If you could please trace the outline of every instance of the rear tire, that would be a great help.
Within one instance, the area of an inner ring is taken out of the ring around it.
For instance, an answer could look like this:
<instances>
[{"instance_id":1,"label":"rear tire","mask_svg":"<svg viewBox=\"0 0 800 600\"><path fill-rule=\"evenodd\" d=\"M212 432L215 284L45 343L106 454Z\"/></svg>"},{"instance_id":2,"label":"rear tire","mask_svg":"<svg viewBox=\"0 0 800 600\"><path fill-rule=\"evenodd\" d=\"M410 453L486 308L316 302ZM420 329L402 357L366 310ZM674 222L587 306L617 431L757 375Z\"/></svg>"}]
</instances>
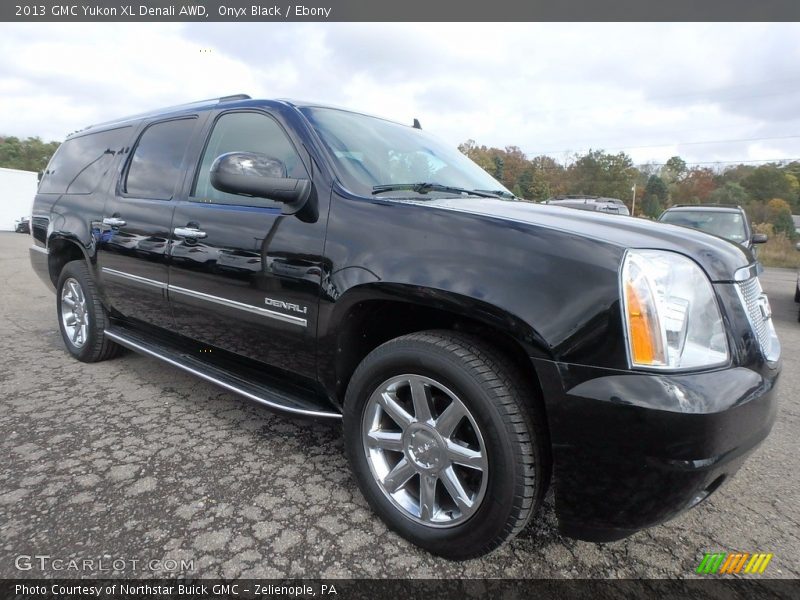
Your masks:
<instances>
[{"instance_id":1,"label":"rear tire","mask_svg":"<svg viewBox=\"0 0 800 600\"><path fill-rule=\"evenodd\" d=\"M541 503L547 484L547 439L543 414L532 387L507 358L473 336L450 331L428 331L401 336L376 348L358 366L348 386L344 408L345 450L359 487L372 508L394 531L418 546L446 558L461 560L485 555L521 531Z\"/></svg>"},{"instance_id":2,"label":"rear tire","mask_svg":"<svg viewBox=\"0 0 800 600\"><path fill-rule=\"evenodd\" d=\"M83 362L97 362L111 358L119 354L121 347L105 337L104 332L109 323L106 311L100 300L95 283L85 262L78 260L67 263L62 270L57 283L57 307L59 327L67 350L76 358Z\"/></svg>"}]
</instances>

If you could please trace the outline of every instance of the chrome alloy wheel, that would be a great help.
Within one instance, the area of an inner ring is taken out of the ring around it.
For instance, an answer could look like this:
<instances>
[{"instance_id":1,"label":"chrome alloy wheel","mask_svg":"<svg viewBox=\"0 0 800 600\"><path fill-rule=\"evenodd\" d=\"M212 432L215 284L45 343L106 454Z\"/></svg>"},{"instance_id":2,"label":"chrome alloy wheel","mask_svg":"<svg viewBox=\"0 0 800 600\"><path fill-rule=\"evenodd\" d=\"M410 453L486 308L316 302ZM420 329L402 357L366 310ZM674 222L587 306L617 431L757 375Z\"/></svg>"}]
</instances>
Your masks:
<instances>
[{"instance_id":1,"label":"chrome alloy wheel","mask_svg":"<svg viewBox=\"0 0 800 600\"><path fill-rule=\"evenodd\" d=\"M467 520L478 510L486 490L488 479L488 463L484 441L476 422L463 402L451 391L437 381L423 376L407 374L394 377L381 384L367 401L362 423L362 443L372 475L387 498L408 518L431 527L452 527Z\"/></svg>"},{"instance_id":2,"label":"chrome alloy wheel","mask_svg":"<svg viewBox=\"0 0 800 600\"><path fill-rule=\"evenodd\" d=\"M86 343L89 326L89 318L86 300L80 285L76 279L70 277L64 281L61 294L61 317L64 330L71 344L76 348L80 348Z\"/></svg>"}]
</instances>

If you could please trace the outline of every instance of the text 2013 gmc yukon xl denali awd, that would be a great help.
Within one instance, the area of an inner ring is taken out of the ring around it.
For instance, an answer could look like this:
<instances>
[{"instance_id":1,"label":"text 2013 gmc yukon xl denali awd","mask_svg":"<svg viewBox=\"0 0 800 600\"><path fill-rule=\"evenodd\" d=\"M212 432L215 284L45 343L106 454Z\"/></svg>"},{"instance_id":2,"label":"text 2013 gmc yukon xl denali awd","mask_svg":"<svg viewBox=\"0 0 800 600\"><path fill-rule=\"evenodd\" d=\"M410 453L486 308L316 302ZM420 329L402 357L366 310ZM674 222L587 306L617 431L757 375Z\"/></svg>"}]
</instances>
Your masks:
<instances>
[{"instance_id":1,"label":"text 2013 gmc yukon xl denali awd","mask_svg":"<svg viewBox=\"0 0 800 600\"><path fill-rule=\"evenodd\" d=\"M698 231L628 218L522 202L465 157L415 127L318 105L235 96L168 109L88 128L69 137L53 157L41 181L33 209L31 261L43 280L55 289L59 325L68 351L87 363L110 358L122 346L156 357L279 411L342 420L346 451L357 483L372 507L395 531L432 552L459 560L488 552L519 532L530 520L552 482L560 528L566 535L597 541L617 539L666 520L703 500L736 471L774 424L780 349L754 259L747 249Z\"/></svg>"}]
</instances>

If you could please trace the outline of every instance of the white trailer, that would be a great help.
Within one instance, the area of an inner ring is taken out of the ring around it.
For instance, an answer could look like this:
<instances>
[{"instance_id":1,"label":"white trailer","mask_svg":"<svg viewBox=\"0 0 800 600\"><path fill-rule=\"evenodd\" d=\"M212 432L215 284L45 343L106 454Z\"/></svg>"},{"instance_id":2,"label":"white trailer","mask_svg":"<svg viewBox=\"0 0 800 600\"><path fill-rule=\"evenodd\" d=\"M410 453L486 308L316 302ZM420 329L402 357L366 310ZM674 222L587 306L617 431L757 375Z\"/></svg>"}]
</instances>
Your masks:
<instances>
[{"instance_id":1,"label":"white trailer","mask_svg":"<svg viewBox=\"0 0 800 600\"><path fill-rule=\"evenodd\" d=\"M0 231L14 231L14 221L24 216L30 217L33 200L37 190L38 182L37 173L33 172L4 168L0 168Z\"/></svg>"}]
</instances>

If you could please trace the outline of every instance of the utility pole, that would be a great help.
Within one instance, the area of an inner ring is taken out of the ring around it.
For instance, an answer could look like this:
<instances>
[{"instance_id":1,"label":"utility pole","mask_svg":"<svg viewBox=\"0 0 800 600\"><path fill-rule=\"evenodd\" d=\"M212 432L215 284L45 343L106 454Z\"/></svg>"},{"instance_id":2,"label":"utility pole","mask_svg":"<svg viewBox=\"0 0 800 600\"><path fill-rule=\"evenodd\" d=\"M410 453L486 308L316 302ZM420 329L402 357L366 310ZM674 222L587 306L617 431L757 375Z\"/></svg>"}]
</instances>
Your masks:
<instances>
[{"instance_id":1,"label":"utility pole","mask_svg":"<svg viewBox=\"0 0 800 600\"><path fill-rule=\"evenodd\" d=\"M633 196L632 199L632 203L631 216L635 216L635 212L636 192L636 185L635 183L632 187Z\"/></svg>"}]
</instances>

